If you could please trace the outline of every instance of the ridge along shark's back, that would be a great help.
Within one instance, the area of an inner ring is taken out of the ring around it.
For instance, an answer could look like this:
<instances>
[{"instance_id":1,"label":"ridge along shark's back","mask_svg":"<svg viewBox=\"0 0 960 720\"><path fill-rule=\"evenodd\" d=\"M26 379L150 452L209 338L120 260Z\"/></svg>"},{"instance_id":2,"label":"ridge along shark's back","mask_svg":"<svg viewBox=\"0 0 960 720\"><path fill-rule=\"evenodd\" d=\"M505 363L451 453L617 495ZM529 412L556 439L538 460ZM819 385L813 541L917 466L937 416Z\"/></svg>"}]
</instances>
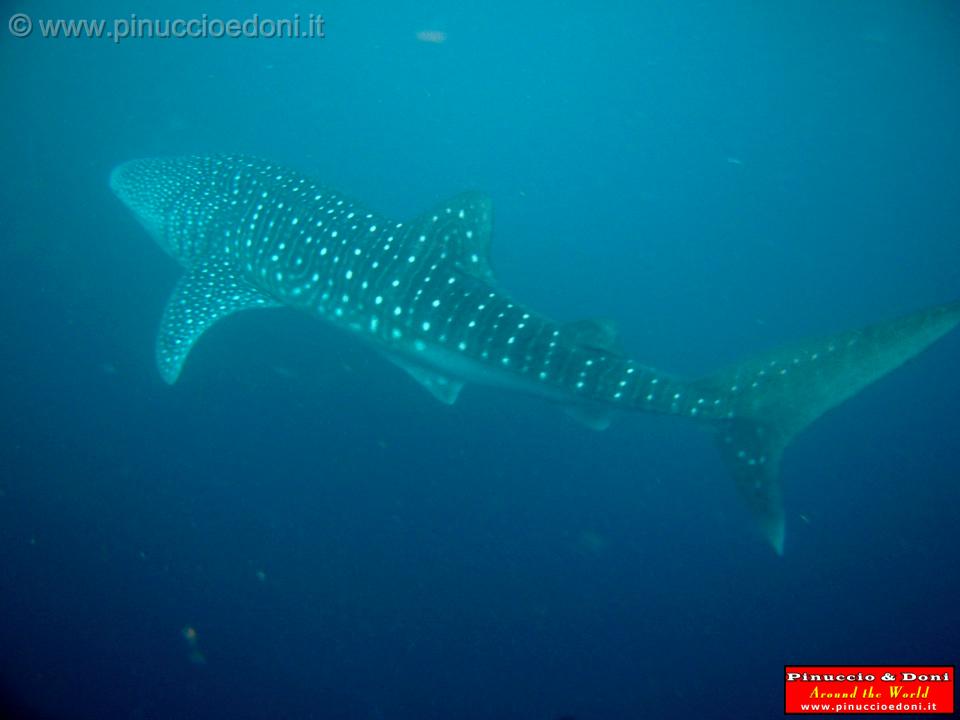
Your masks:
<instances>
[{"instance_id":1,"label":"ridge along shark's back","mask_svg":"<svg viewBox=\"0 0 960 720\"><path fill-rule=\"evenodd\" d=\"M371 344L443 402L454 403L465 383L501 386L564 403L571 414L593 428L603 429L618 409L688 416L715 430L722 456L764 535L777 552L783 551L784 519L778 466L784 449L796 434L824 413L922 351L960 323L960 303L930 309L874 326L776 350L699 381L688 382L636 363L626 355L608 322L556 323L513 301L497 284L488 258L493 216L489 199L475 192L457 196L409 222L394 222L287 168L243 157L180 157L130 161L113 170L109 184L161 246L187 269L166 306L157 342L157 362L164 380L175 383L192 346L214 322L242 309L289 306L315 314Z\"/></svg>"}]
</instances>

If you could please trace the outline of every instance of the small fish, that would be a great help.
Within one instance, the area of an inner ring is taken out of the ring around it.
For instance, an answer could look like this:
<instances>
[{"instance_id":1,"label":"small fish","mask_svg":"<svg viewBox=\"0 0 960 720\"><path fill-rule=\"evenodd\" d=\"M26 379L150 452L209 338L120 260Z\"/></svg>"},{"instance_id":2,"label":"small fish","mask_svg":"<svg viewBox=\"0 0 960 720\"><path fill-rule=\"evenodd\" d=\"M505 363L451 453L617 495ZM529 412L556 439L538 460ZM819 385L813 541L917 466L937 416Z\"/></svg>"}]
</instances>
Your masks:
<instances>
[{"instance_id":1,"label":"small fish","mask_svg":"<svg viewBox=\"0 0 960 720\"><path fill-rule=\"evenodd\" d=\"M421 30L416 33L416 39L421 42L439 44L446 42L447 38L446 32L438 30Z\"/></svg>"},{"instance_id":2,"label":"small fish","mask_svg":"<svg viewBox=\"0 0 960 720\"><path fill-rule=\"evenodd\" d=\"M182 629L181 633L188 647L188 657L191 663L196 664L206 664L206 659L199 647L197 631L193 626L186 626Z\"/></svg>"}]
</instances>

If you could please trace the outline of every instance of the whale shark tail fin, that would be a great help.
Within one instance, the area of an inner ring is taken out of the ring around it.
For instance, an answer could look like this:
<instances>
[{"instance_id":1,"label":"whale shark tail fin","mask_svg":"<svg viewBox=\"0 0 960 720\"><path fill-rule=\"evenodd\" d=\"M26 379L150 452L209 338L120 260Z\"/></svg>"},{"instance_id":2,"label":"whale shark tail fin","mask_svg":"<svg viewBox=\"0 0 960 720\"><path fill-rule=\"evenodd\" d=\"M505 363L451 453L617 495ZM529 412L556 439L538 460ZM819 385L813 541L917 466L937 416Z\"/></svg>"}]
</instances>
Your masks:
<instances>
[{"instance_id":1,"label":"whale shark tail fin","mask_svg":"<svg viewBox=\"0 0 960 720\"><path fill-rule=\"evenodd\" d=\"M694 386L728 398L729 416L715 421L714 426L722 457L734 478L739 491L767 540L782 555L785 527L779 467L782 453L794 437L820 416L921 352L960 323L960 302L924 310L889 321L825 338L803 342L772 351L696 382Z\"/></svg>"}]
</instances>

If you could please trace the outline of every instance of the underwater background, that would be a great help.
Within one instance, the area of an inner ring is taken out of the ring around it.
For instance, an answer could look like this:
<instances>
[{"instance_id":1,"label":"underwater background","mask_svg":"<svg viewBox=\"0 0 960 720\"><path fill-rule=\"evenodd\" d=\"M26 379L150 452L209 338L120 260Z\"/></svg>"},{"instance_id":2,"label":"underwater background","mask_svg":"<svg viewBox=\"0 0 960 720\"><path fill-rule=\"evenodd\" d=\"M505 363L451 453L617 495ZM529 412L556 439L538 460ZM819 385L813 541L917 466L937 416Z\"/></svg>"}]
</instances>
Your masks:
<instances>
[{"instance_id":1,"label":"underwater background","mask_svg":"<svg viewBox=\"0 0 960 720\"><path fill-rule=\"evenodd\" d=\"M160 313L179 272L108 189L109 170L132 157L239 152L290 165L394 218L406 219L467 188L489 193L496 213L492 259L500 282L519 300L557 319L612 318L634 358L693 377L784 342L845 330L960 297L960 5L952 1L483 3L329 1L310 4L223 2L4 2L0 39L0 314L0 716L55 718L307 718L345 720L712 718L776 717L782 713L784 663L952 663L960 646L958 332L824 417L793 443L782 463L788 521L785 556L777 557L755 531L707 434L685 421L630 414L602 434L585 430L548 403L469 386L455 407L442 406L386 360L314 319L288 311L242 313L216 326L199 342L175 387L164 386L154 366L153 344ZM17 12L40 18L234 18L324 15L324 39L138 39L13 37L6 23Z\"/></svg>"}]
</instances>

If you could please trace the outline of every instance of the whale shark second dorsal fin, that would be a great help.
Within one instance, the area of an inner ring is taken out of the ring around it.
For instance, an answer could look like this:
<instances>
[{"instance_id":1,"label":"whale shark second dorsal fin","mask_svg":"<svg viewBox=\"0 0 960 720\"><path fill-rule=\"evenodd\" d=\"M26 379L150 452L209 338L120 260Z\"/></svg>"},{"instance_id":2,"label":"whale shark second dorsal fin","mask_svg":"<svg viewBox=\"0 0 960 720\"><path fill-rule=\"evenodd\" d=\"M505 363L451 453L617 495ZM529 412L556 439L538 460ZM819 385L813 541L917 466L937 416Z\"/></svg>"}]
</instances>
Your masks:
<instances>
[{"instance_id":1,"label":"whale shark second dorsal fin","mask_svg":"<svg viewBox=\"0 0 960 720\"><path fill-rule=\"evenodd\" d=\"M607 319L585 319L566 323L563 329L571 334L577 344L597 350L620 356L626 355L621 343L618 329L614 321Z\"/></svg>"}]
</instances>

